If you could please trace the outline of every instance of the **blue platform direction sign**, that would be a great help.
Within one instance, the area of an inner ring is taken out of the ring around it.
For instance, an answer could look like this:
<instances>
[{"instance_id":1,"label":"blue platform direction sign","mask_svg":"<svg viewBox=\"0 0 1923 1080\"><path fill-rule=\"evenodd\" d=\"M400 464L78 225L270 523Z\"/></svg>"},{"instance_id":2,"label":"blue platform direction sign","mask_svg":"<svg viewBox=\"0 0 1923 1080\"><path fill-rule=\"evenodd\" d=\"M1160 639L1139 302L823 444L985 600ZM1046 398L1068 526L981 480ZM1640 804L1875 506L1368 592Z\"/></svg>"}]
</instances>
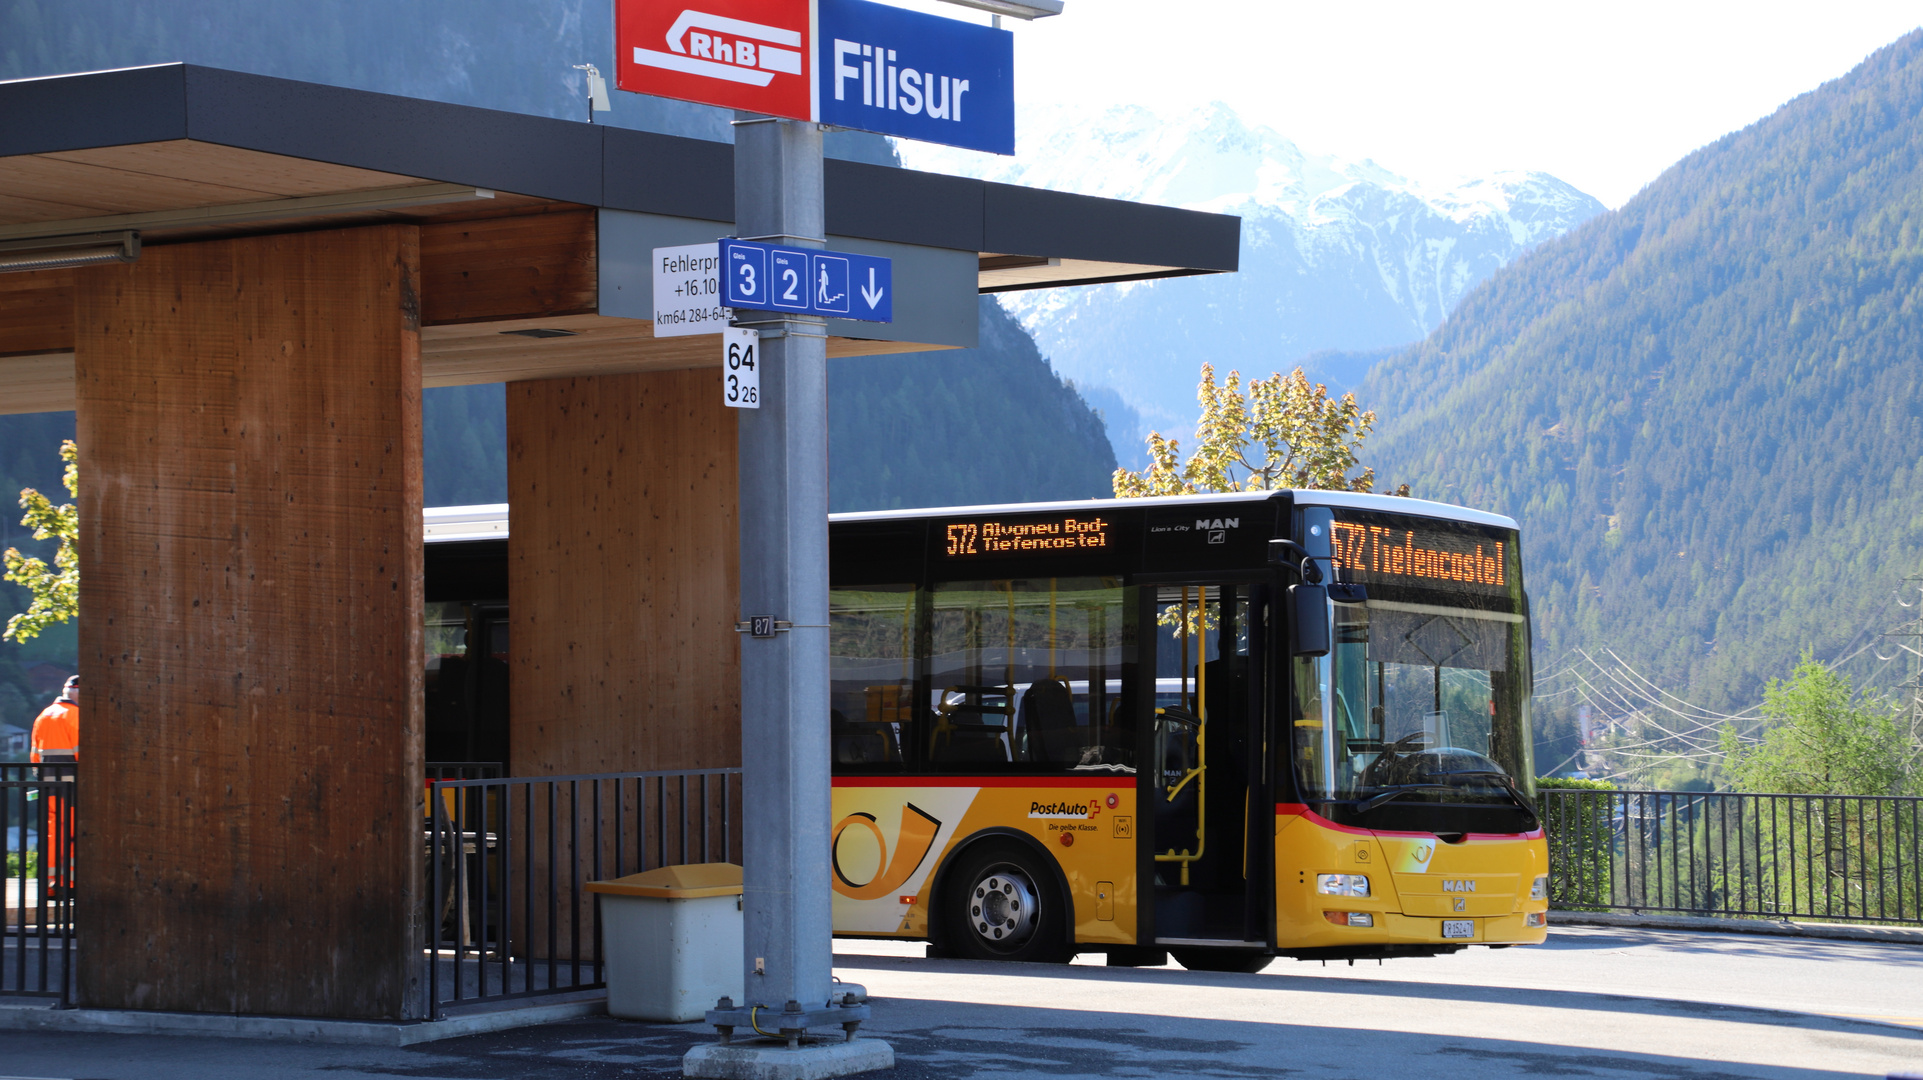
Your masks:
<instances>
[{"instance_id":1,"label":"blue platform direction sign","mask_svg":"<svg viewBox=\"0 0 1923 1080\"><path fill-rule=\"evenodd\" d=\"M1013 34L1005 30L919 13L864 0L816 0L815 38L818 118L821 123L1001 154L1014 154Z\"/></svg>"},{"instance_id":2,"label":"blue platform direction sign","mask_svg":"<svg viewBox=\"0 0 1923 1080\"><path fill-rule=\"evenodd\" d=\"M892 322L892 259L855 253L789 248L723 237L719 246L724 278L724 303L731 308L765 310L885 323Z\"/></svg>"}]
</instances>

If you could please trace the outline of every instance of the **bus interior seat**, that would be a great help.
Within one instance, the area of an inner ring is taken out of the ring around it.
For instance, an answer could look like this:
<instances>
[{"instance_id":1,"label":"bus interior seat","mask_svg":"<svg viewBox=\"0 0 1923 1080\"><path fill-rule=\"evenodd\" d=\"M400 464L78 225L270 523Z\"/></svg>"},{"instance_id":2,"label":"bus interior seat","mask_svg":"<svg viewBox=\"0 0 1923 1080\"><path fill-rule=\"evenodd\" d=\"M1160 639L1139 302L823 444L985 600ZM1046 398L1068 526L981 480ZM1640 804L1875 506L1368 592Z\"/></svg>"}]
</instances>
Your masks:
<instances>
[{"instance_id":1,"label":"bus interior seat","mask_svg":"<svg viewBox=\"0 0 1923 1080\"><path fill-rule=\"evenodd\" d=\"M1035 681L1023 696L1020 711L1020 725L1027 738L1028 756L1031 761L1059 764L1080 764L1085 741L1079 733L1072 695L1066 682L1053 678Z\"/></svg>"},{"instance_id":2,"label":"bus interior seat","mask_svg":"<svg viewBox=\"0 0 1923 1080\"><path fill-rule=\"evenodd\" d=\"M1178 705L1158 709L1156 748L1159 755L1162 784L1154 807L1159 837L1180 831L1174 827L1185 820L1194 821L1198 806L1199 777L1182 782L1199 764L1195 737L1201 722L1191 711ZM1181 785L1172 801L1168 796L1168 786Z\"/></svg>"},{"instance_id":3,"label":"bus interior seat","mask_svg":"<svg viewBox=\"0 0 1923 1080\"><path fill-rule=\"evenodd\" d=\"M898 760L894 752L894 738L892 730L885 727L874 727L864 724L858 725L848 720L839 709L831 710L831 734L834 750L834 761L839 764L854 764L875 763Z\"/></svg>"},{"instance_id":4,"label":"bus interior seat","mask_svg":"<svg viewBox=\"0 0 1923 1080\"><path fill-rule=\"evenodd\" d=\"M954 726L936 746L934 757L936 761L960 763L1007 763L1011 760L1007 742L999 724L993 727L977 722L964 722Z\"/></svg>"},{"instance_id":5,"label":"bus interior seat","mask_svg":"<svg viewBox=\"0 0 1923 1080\"><path fill-rule=\"evenodd\" d=\"M968 704L967 698L997 697L1005 702L1014 694L1011 687L954 685L947 687L938 695L934 727L930 734L930 760L944 763L1010 763L1013 759L1010 749L1011 717L1002 705Z\"/></svg>"}]
</instances>

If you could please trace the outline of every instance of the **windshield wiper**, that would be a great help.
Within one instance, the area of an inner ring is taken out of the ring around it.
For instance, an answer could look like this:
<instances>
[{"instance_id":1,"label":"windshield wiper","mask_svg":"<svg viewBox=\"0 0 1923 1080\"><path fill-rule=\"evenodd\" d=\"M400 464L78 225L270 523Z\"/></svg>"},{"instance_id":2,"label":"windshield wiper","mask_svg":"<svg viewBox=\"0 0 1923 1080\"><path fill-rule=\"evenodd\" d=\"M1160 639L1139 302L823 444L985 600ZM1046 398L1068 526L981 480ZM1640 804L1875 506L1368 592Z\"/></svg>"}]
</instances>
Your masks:
<instances>
[{"instance_id":1,"label":"windshield wiper","mask_svg":"<svg viewBox=\"0 0 1923 1080\"><path fill-rule=\"evenodd\" d=\"M1539 824L1542 820L1540 813L1533 803L1527 798L1509 775L1501 772L1482 771L1477 773L1461 774L1492 778L1513 800Z\"/></svg>"},{"instance_id":2,"label":"windshield wiper","mask_svg":"<svg viewBox=\"0 0 1923 1080\"><path fill-rule=\"evenodd\" d=\"M1445 774L1454 777L1490 779L1538 824L1541 820L1541 814L1506 773L1484 770ZM1376 794L1356 804L1356 813L1363 813L1413 792L1429 790L1455 791L1459 785L1438 783L1420 783L1395 786L1383 789Z\"/></svg>"},{"instance_id":3,"label":"windshield wiper","mask_svg":"<svg viewBox=\"0 0 1923 1080\"><path fill-rule=\"evenodd\" d=\"M1357 804L1356 813L1365 812L1409 793L1427 790L1454 790L1454 785L1435 783L1420 783L1418 784L1396 785L1382 790Z\"/></svg>"}]
</instances>

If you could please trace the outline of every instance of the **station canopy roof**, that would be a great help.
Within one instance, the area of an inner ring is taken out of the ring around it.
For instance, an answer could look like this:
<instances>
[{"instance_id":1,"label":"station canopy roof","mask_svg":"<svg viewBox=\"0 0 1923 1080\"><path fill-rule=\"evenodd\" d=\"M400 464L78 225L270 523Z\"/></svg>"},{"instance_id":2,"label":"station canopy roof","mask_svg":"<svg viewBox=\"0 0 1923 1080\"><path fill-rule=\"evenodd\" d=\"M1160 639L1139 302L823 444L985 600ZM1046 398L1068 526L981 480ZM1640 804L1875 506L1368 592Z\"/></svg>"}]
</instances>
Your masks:
<instances>
[{"instance_id":1,"label":"station canopy roof","mask_svg":"<svg viewBox=\"0 0 1923 1080\"><path fill-rule=\"evenodd\" d=\"M648 321L609 314L611 260L597 260L595 217L644 222L676 222L708 238L732 231L734 148L725 144L179 64L0 82L0 250L40 238L136 230L143 246L226 236L399 221L423 224L423 381L431 386L712 363L703 338L654 338ZM974 258L960 264L981 293L1231 271L1238 267L1239 218L830 159L825 164L826 225L832 246L845 239ZM0 272L0 413L72 408L73 271ZM957 345L937 333L870 341L831 325L831 356ZM521 335L530 328L567 330L558 340Z\"/></svg>"}]
</instances>

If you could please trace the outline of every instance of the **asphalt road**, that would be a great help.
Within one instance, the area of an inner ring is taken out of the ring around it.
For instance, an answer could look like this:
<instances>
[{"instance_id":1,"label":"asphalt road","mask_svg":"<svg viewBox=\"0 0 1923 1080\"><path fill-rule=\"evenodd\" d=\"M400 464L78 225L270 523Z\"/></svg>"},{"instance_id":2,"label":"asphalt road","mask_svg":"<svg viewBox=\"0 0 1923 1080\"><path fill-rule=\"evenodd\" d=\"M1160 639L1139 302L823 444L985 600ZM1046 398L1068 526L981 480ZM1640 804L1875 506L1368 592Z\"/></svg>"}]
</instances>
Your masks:
<instances>
[{"instance_id":1,"label":"asphalt road","mask_svg":"<svg viewBox=\"0 0 1923 1080\"><path fill-rule=\"evenodd\" d=\"M919 946L838 942L837 973L867 986L876 999L873 1033L896 1046L899 1078L1276 1077L1502 1080L1526 1077L1827 1080L1923 1069L1923 947L1657 931L1570 928L1556 931L1546 946L1495 951L1476 948L1451 957L1323 966L1284 960L1253 976L1095 966L993 965L921 959ZM80 1080L348 1080L388 1077L548 1080L677 1076L680 1054L709 1035L695 1025L665 1026L592 1019L395 1049L162 1036L0 1033L0 1074Z\"/></svg>"}]
</instances>

